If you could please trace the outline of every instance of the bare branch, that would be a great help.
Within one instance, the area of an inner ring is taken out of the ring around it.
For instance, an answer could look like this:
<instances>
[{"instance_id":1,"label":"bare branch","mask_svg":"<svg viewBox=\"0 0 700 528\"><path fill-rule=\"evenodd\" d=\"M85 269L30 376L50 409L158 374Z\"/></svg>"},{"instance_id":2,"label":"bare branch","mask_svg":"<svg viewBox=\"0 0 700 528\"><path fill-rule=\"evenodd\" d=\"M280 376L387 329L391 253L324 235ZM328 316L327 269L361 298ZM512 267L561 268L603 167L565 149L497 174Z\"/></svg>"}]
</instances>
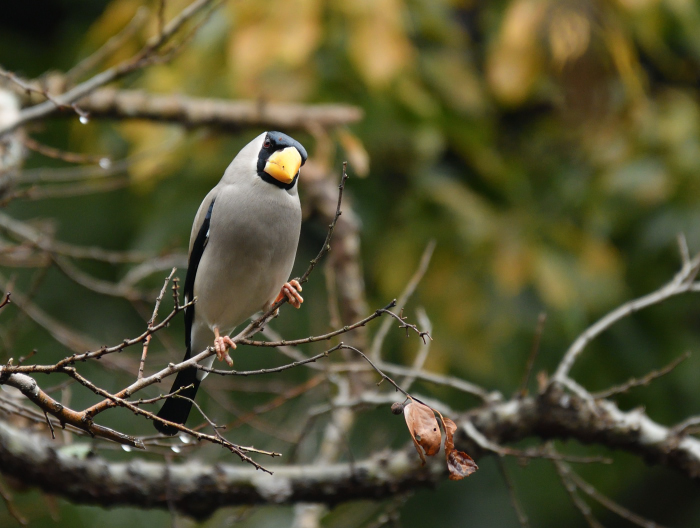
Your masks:
<instances>
[{"instance_id":1,"label":"bare branch","mask_svg":"<svg viewBox=\"0 0 700 528\"><path fill-rule=\"evenodd\" d=\"M663 528L663 526L657 523L644 518L625 508L618 504L599 492L592 486L573 471L568 465L561 461L555 461L559 472L568 479L579 489L609 510L626 520L634 524L643 528Z\"/></svg>"},{"instance_id":2,"label":"bare branch","mask_svg":"<svg viewBox=\"0 0 700 528\"><path fill-rule=\"evenodd\" d=\"M604 528L594 516L590 507L577 493L577 487L571 480L566 470L566 466L560 462L555 460L554 463L555 467L565 489L569 495L574 505L579 511L591 528Z\"/></svg>"},{"instance_id":3,"label":"bare branch","mask_svg":"<svg viewBox=\"0 0 700 528\"><path fill-rule=\"evenodd\" d=\"M152 94L143 91L103 88L80 100L79 104L95 118L101 117L119 119L140 119L166 123L175 123L189 128L202 127L210 127L228 131L237 131L244 128L281 128L287 130L305 130L310 123L329 128L359 122L363 116L362 110L355 106L339 104L322 104L312 105L251 101L236 101L220 99L189 97L177 94L170 95Z\"/></svg>"},{"instance_id":4,"label":"bare branch","mask_svg":"<svg viewBox=\"0 0 700 528\"><path fill-rule=\"evenodd\" d=\"M166 278L162 288L157 298L152 316L147 325L147 328L152 330L157 317L159 308L166 291L168 285L172 279L177 269L178 268L173 267L170 273ZM151 340L152 334L148 334L143 342L142 356L140 361L137 379L143 378L145 363L148 351L148 347Z\"/></svg>"},{"instance_id":5,"label":"bare branch","mask_svg":"<svg viewBox=\"0 0 700 528\"><path fill-rule=\"evenodd\" d=\"M420 260L418 267L399 297L396 304L399 310L403 310L407 302L413 294L428 268L433 253L436 245L435 240L429 242L424 251ZM383 342L390 328L390 320L385 320L376 333L372 342L370 352L370 356L375 361L379 359Z\"/></svg>"},{"instance_id":6,"label":"bare branch","mask_svg":"<svg viewBox=\"0 0 700 528\"><path fill-rule=\"evenodd\" d=\"M91 419L86 419L85 415L67 408L40 389L35 380L23 374L13 374L7 375L0 370L0 382L19 389L24 396L41 408L44 412L52 414L62 423L67 423L92 435L104 438L123 444L142 449L144 448L143 443L136 438L94 423Z\"/></svg>"},{"instance_id":7,"label":"bare branch","mask_svg":"<svg viewBox=\"0 0 700 528\"><path fill-rule=\"evenodd\" d=\"M99 73L62 94L52 97L47 101L21 111L19 117L15 122L0 129L0 137L29 122L49 115L58 109L70 105L98 88L142 67L147 60L155 53L176 33L180 30L183 25L211 4L215 0L196 0L185 8L172 20L166 25L162 32L149 40L141 51L131 58L113 67Z\"/></svg>"},{"instance_id":8,"label":"bare branch","mask_svg":"<svg viewBox=\"0 0 700 528\"><path fill-rule=\"evenodd\" d=\"M110 38L99 48L93 53L81 61L67 72L64 77L65 83L70 86L78 79L96 67L114 53L141 29L147 20L148 14L148 8L142 6L137 9L133 17L122 30Z\"/></svg>"},{"instance_id":9,"label":"bare branch","mask_svg":"<svg viewBox=\"0 0 700 528\"><path fill-rule=\"evenodd\" d=\"M427 359L430 349L431 340L426 342L422 342L413 364L412 371L421 372ZM423 308L419 307L416 311L417 318L420 325L429 335L432 331L432 324L427 314ZM417 377L413 375L408 375L401 381L401 385L408 391Z\"/></svg>"},{"instance_id":10,"label":"bare branch","mask_svg":"<svg viewBox=\"0 0 700 528\"><path fill-rule=\"evenodd\" d=\"M3 482L0 480L0 498L2 498L4 502L9 514L16 520L19 525L24 526L28 525L28 521L19 511L16 507L11 493L6 488Z\"/></svg>"},{"instance_id":11,"label":"bare branch","mask_svg":"<svg viewBox=\"0 0 700 528\"><path fill-rule=\"evenodd\" d=\"M694 281L700 267L700 254L682 268L670 282L653 292L637 299L624 304L606 315L590 327L576 339L567 351L559 365L553 377L551 382L563 383L567 377L577 358L589 343L599 335L620 320L647 307L657 304L673 296L696 290L700 288Z\"/></svg>"},{"instance_id":12,"label":"bare branch","mask_svg":"<svg viewBox=\"0 0 700 528\"><path fill-rule=\"evenodd\" d=\"M503 399L499 393L495 391L490 393L481 387L473 383L456 377L437 374L421 370L417 370L385 362L376 362L377 366L382 370L392 374L409 377L452 388L475 396L485 402L497 402ZM372 368L368 364L356 362L358 363L347 363L339 365L333 365L330 371L337 372L341 372L345 371L358 372L366 371Z\"/></svg>"},{"instance_id":13,"label":"bare branch","mask_svg":"<svg viewBox=\"0 0 700 528\"><path fill-rule=\"evenodd\" d=\"M147 259L149 255L140 252L109 251L101 248L78 246L54 240L49 239L45 233L23 222L14 219L8 215L0 212L0 228L9 232L13 235L34 245L44 251L81 259L89 259L108 262L113 264L135 262L141 262Z\"/></svg>"},{"instance_id":14,"label":"bare branch","mask_svg":"<svg viewBox=\"0 0 700 528\"><path fill-rule=\"evenodd\" d=\"M167 510L171 507L180 512L199 519L207 518L220 507L247 504L281 504L299 502L323 502L329 504L364 498L378 499L434 483L442 471L433 465L422 469L414 458L405 452L383 453L350 465L345 463L301 466L269 466L275 476L264 475L253 467L227 464L208 465L192 460L184 464L167 464L142 461L138 464L108 462L99 457L79 458L51 448L41 439L0 422L0 463L5 474L21 476L24 482L79 503L92 503L104 506L139 505ZM99 476L99 485L94 485L89 475ZM210 480L211 475L218 475L216 479Z\"/></svg>"},{"instance_id":15,"label":"bare branch","mask_svg":"<svg viewBox=\"0 0 700 528\"><path fill-rule=\"evenodd\" d=\"M341 342L337 345L323 352L302 360L293 362L282 366L248 371L224 370L207 367L197 364L193 366L199 370L209 373L225 376L250 376L277 373L310 363L316 362L320 359L327 357L333 352L342 349L349 348Z\"/></svg>"},{"instance_id":16,"label":"bare branch","mask_svg":"<svg viewBox=\"0 0 700 528\"><path fill-rule=\"evenodd\" d=\"M529 528L529 523L528 518L516 494L514 484L509 474L504 462L500 457L497 460L499 470L506 486L512 507L522 528Z\"/></svg>"},{"instance_id":17,"label":"bare branch","mask_svg":"<svg viewBox=\"0 0 700 528\"><path fill-rule=\"evenodd\" d=\"M524 397L527 393L527 386L539 351L541 338L544 330L544 326L546 322L546 313L543 312L538 315L538 321L533 341L531 352L529 356L525 372L521 383L520 392L521 397Z\"/></svg>"},{"instance_id":18,"label":"bare branch","mask_svg":"<svg viewBox=\"0 0 700 528\"><path fill-rule=\"evenodd\" d=\"M608 398L614 395L626 392L632 388L649 385L654 380L669 373L677 367L682 362L690 357L691 353L688 351L675 359L663 368L651 372L641 378L632 378L623 384L611 388L606 390L590 394L595 399L603 399Z\"/></svg>"},{"instance_id":19,"label":"bare branch","mask_svg":"<svg viewBox=\"0 0 700 528\"><path fill-rule=\"evenodd\" d=\"M345 326L337 330L318 336L312 336L305 338L294 340L268 341L258 341L246 339L242 339L236 342L241 344L259 347L297 346L303 344L329 340L333 337L344 334L357 328L365 326L369 322L379 317L384 313L393 314L387 309L395 306L396 301L394 300L383 308L379 309L367 317L351 325Z\"/></svg>"}]
</instances>

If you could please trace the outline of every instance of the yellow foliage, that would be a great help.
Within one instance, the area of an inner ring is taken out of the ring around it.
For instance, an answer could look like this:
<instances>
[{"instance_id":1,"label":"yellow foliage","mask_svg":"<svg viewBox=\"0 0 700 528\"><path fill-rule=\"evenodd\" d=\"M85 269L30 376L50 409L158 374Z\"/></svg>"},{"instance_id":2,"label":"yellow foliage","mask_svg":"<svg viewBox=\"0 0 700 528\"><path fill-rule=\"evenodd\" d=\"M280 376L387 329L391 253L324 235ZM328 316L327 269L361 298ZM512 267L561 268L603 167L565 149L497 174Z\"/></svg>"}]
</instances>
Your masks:
<instances>
[{"instance_id":1,"label":"yellow foliage","mask_svg":"<svg viewBox=\"0 0 700 528\"><path fill-rule=\"evenodd\" d=\"M662 163L652 158L641 158L626 164L604 175L603 183L605 189L608 193L633 199L644 205L652 205L664 202L674 189L676 183Z\"/></svg>"},{"instance_id":2,"label":"yellow foliage","mask_svg":"<svg viewBox=\"0 0 700 528\"><path fill-rule=\"evenodd\" d=\"M267 70L274 66L289 70L304 66L318 46L321 35L321 0L301 0L293 2L282 0L269 0L264 2L248 0L229 4L229 14L232 20L233 29L228 41L228 57L231 81L236 92L247 97L259 97L263 92L267 98L285 98L282 90L262 90L266 85L263 78Z\"/></svg>"},{"instance_id":3,"label":"yellow foliage","mask_svg":"<svg viewBox=\"0 0 700 528\"><path fill-rule=\"evenodd\" d=\"M532 260L531 253L524 243L520 236L514 236L502 235L498 238L494 254L493 267L494 279L501 290L508 295L513 296L519 294L523 287L530 281L532 272Z\"/></svg>"},{"instance_id":4,"label":"yellow foliage","mask_svg":"<svg viewBox=\"0 0 700 528\"><path fill-rule=\"evenodd\" d=\"M181 127L171 126L154 126L149 123L134 121L128 121L118 125L122 136L131 143L129 154L134 160L129 167L129 175L136 184L154 183L160 178L169 174L179 167L187 153L186 149L178 148L178 144L183 140L185 133Z\"/></svg>"},{"instance_id":5,"label":"yellow foliage","mask_svg":"<svg viewBox=\"0 0 700 528\"><path fill-rule=\"evenodd\" d=\"M92 25L85 38L85 46L92 52L104 44L109 38L118 33L130 22L143 3L137 0L121 0L117 2L110 2L99 19ZM129 58L135 54L140 48L140 40L132 38L127 40L107 58L103 66L109 67Z\"/></svg>"},{"instance_id":6,"label":"yellow foliage","mask_svg":"<svg viewBox=\"0 0 700 528\"><path fill-rule=\"evenodd\" d=\"M485 106L482 85L476 71L466 60L463 53L456 50L442 50L435 52L424 52L422 63L430 79L449 106L460 112L478 112Z\"/></svg>"},{"instance_id":7,"label":"yellow foliage","mask_svg":"<svg viewBox=\"0 0 700 528\"><path fill-rule=\"evenodd\" d=\"M557 309L565 309L577 300L576 286L572 276L571 262L562 255L543 247L535 253L533 261L535 286L540 294L547 304Z\"/></svg>"},{"instance_id":8,"label":"yellow foliage","mask_svg":"<svg viewBox=\"0 0 700 528\"><path fill-rule=\"evenodd\" d=\"M415 55L413 47L407 35L403 22L405 7L401 0L357 0L352 2L338 1L332 4L335 9L345 15L347 20L349 40L348 51L350 58L367 84L376 88L384 87L397 76L406 73L412 66Z\"/></svg>"},{"instance_id":9,"label":"yellow foliage","mask_svg":"<svg viewBox=\"0 0 700 528\"><path fill-rule=\"evenodd\" d=\"M613 27L607 27L605 34L605 40L616 67L631 100L644 98L644 90L642 74L642 69L635 51L633 44L630 40L619 28Z\"/></svg>"},{"instance_id":10,"label":"yellow foliage","mask_svg":"<svg viewBox=\"0 0 700 528\"><path fill-rule=\"evenodd\" d=\"M494 47L487 56L487 79L495 96L504 103L514 105L521 103L528 97L534 84L542 70L542 50L538 43L539 34L547 9L547 2L540 0L516 0L508 7Z\"/></svg>"},{"instance_id":11,"label":"yellow foliage","mask_svg":"<svg viewBox=\"0 0 700 528\"><path fill-rule=\"evenodd\" d=\"M574 61L585 53L589 45L591 36L591 29L589 19L582 13L569 7L559 6L554 8L553 12L550 17L549 28L549 41L552 57L555 67L561 69L567 62Z\"/></svg>"}]
</instances>

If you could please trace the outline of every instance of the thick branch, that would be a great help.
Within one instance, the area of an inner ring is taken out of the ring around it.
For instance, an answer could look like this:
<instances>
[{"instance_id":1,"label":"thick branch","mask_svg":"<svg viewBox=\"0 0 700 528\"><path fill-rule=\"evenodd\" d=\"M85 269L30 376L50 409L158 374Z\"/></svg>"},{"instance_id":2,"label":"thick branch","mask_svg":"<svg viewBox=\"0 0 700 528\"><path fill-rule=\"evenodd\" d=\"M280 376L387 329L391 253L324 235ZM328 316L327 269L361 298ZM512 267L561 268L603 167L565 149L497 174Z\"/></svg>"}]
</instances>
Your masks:
<instances>
[{"instance_id":1,"label":"thick branch","mask_svg":"<svg viewBox=\"0 0 700 528\"><path fill-rule=\"evenodd\" d=\"M344 104L327 104L311 105L249 101L235 101L219 99L188 97L181 95L160 95L134 90L121 90L106 88L96 91L78 102L80 108L89 113L91 117L107 117L119 119L141 119L180 124L187 127L207 126L232 131L253 127L293 130L306 129L311 125L328 128L355 123L364 118L361 108Z\"/></svg>"},{"instance_id":2,"label":"thick branch","mask_svg":"<svg viewBox=\"0 0 700 528\"><path fill-rule=\"evenodd\" d=\"M151 38L141 50L131 58L101 72L72 88L66 92L55 96L46 95L48 100L23 110L15 121L7 125L0 127L0 136L12 131L26 123L45 117L64 107L73 105L77 101L99 88L109 83L145 66L149 60L153 59L161 48L191 19L211 4L213 0L195 0L167 24L159 34Z\"/></svg>"},{"instance_id":3,"label":"thick branch","mask_svg":"<svg viewBox=\"0 0 700 528\"><path fill-rule=\"evenodd\" d=\"M77 459L61 453L44 440L0 422L0 466L3 472L48 492L59 494L79 503L95 503L105 506L123 505L166 508L170 506L186 514L200 518L208 516L219 507L241 504L313 502L331 504L358 499L377 499L433 483L446 476L439 455L433 464L420 468L418 457L405 451L387 452L359 462L303 466L271 466L272 477L251 467L222 464L208 466L195 462L168 465L134 460L130 464L113 463L97 458ZM690 479L700 480L700 441L691 437L676 435L673 430L656 423L639 411L622 412L613 402L605 400L592 403L565 392L554 385L544 394L537 397L515 398L509 401L479 408L458 419L457 449L469 451L476 458L492 452L482 444L485 437L492 444L500 445L530 437L569 439L624 450L642 457L645 461L675 469ZM480 439L469 438L468 431L477 429Z\"/></svg>"},{"instance_id":4,"label":"thick branch","mask_svg":"<svg viewBox=\"0 0 700 528\"><path fill-rule=\"evenodd\" d=\"M63 424L69 424L88 433L126 445L143 449L144 445L139 439L96 424L82 413L71 410L52 398L45 392L41 390L35 380L23 374L11 374L2 383L20 390L24 396L41 408L45 413L49 413L56 417Z\"/></svg>"},{"instance_id":5,"label":"thick branch","mask_svg":"<svg viewBox=\"0 0 700 528\"><path fill-rule=\"evenodd\" d=\"M405 452L389 453L350 465L346 464L274 467L274 477L257 471L253 467L222 464L213 466L195 462L168 465L140 460L136 463L111 463L96 457L79 459L55 449L37 436L29 435L0 422L0 466L5 474L20 478L22 482L65 497L77 503L89 503L104 506L128 505L164 509L172 507L183 513L198 518L208 517L220 507L244 504L267 503L275 504L311 501L331 504L354 499L387 497L437 480L437 475L419 467L419 461Z\"/></svg>"}]
</instances>

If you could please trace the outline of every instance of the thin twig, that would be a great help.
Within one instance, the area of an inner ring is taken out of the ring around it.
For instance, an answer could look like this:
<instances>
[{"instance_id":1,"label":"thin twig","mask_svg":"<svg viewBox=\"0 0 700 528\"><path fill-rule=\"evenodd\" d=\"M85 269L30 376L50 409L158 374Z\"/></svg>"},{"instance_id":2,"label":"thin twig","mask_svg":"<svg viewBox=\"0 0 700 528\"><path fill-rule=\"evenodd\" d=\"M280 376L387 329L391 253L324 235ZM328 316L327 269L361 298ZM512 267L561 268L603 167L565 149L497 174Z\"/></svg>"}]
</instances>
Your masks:
<instances>
[{"instance_id":1,"label":"thin twig","mask_svg":"<svg viewBox=\"0 0 700 528\"><path fill-rule=\"evenodd\" d=\"M525 528L529 528L529 523L528 518L522 507L515 491L514 483L508 472L503 459L498 456L497 461L498 467L507 489L510 501L521 527Z\"/></svg>"},{"instance_id":2,"label":"thin twig","mask_svg":"<svg viewBox=\"0 0 700 528\"><path fill-rule=\"evenodd\" d=\"M521 398L525 397L527 394L527 388L536 359L539 351L541 339L546 321L547 316L545 312L541 312L539 315L532 346L525 371L521 384L519 393Z\"/></svg>"},{"instance_id":3,"label":"thin twig","mask_svg":"<svg viewBox=\"0 0 700 528\"><path fill-rule=\"evenodd\" d=\"M133 447L144 448L143 444L136 438L94 423L85 413L76 412L57 401L41 390L35 380L23 374L13 374L7 375L1 372L3 383L14 387L20 390L24 396L45 411L55 416L62 423L68 423L92 435L104 438ZM77 374L74 369L68 368L63 371L95 392L101 391L106 393L101 389L94 390L95 386Z\"/></svg>"},{"instance_id":4,"label":"thin twig","mask_svg":"<svg viewBox=\"0 0 700 528\"><path fill-rule=\"evenodd\" d=\"M677 240L681 257L681 262L683 267L691 267L690 255L688 246L686 238L683 232L677 235Z\"/></svg>"},{"instance_id":5,"label":"thin twig","mask_svg":"<svg viewBox=\"0 0 700 528\"><path fill-rule=\"evenodd\" d=\"M147 19L149 9L141 5L137 10L131 20L116 34L111 37L98 49L69 70L64 76L66 84L70 86L75 81L93 69L116 51L143 26Z\"/></svg>"},{"instance_id":6,"label":"thin twig","mask_svg":"<svg viewBox=\"0 0 700 528\"><path fill-rule=\"evenodd\" d=\"M422 371L430 350L431 341L421 343L420 347L412 366L412 370L418 372ZM432 324L427 314L423 308L419 307L416 311L416 316L419 323L422 328L430 334L432 331ZM408 391L416 379L417 378L412 374L407 376L401 381L401 385Z\"/></svg>"},{"instance_id":7,"label":"thin twig","mask_svg":"<svg viewBox=\"0 0 700 528\"><path fill-rule=\"evenodd\" d=\"M399 297L397 303L398 310L403 310L407 302L415 291L427 270L435 248L436 243L433 239L427 245L421 257L418 267ZM370 356L375 361L379 359L383 342L390 328L390 321L388 320L383 322L377 331L371 345L370 352Z\"/></svg>"},{"instance_id":8,"label":"thin twig","mask_svg":"<svg viewBox=\"0 0 700 528\"><path fill-rule=\"evenodd\" d=\"M157 32L160 38L163 33L165 22L165 8L166 0L159 0L157 15Z\"/></svg>"},{"instance_id":9,"label":"thin twig","mask_svg":"<svg viewBox=\"0 0 700 528\"><path fill-rule=\"evenodd\" d=\"M69 163L86 164L108 164L112 162L106 156L74 153L66 151L40 143L27 135L23 140L24 145L29 149L49 158L62 160Z\"/></svg>"},{"instance_id":10,"label":"thin twig","mask_svg":"<svg viewBox=\"0 0 700 528\"><path fill-rule=\"evenodd\" d=\"M212 436L197 432L180 424L176 424L163 419L150 412L146 411L131 403L98 387L82 376L73 368L65 368L65 372L81 384L101 396L110 400L116 405L127 408L135 414L144 416L154 421L159 421L166 425L174 427L185 433L194 437L200 440L205 440L222 445L241 458L241 460L250 464L261 470L271 473L244 453L248 452L253 452L273 457L277 456L281 456L279 453L264 451L252 447L236 445L221 436ZM89 409L81 413L89 418L94 415ZM173 397L180 398L184 397L176 393ZM140 446L144 445L139 441Z\"/></svg>"},{"instance_id":11,"label":"thin twig","mask_svg":"<svg viewBox=\"0 0 700 528\"><path fill-rule=\"evenodd\" d=\"M679 436L691 433L691 432L696 426L700 425L700 415L690 417L684 420L674 427L672 429L674 435Z\"/></svg>"},{"instance_id":12,"label":"thin twig","mask_svg":"<svg viewBox=\"0 0 700 528\"><path fill-rule=\"evenodd\" d=\"M69 259L60 255L51 255L51 259L56 265L58 269L74 282L83 287L100 294L114 297L123 298L131 301L144 300L148 298L146 294L127 284L121 283L114 283L96 278L84 272L80 269Z\"/></svg>"},{"instance_id":13,"label":"thin twig","mask_svg":"<svg viewBox=\"0 0 700 528\"><path fill-rule=\"evenodd\" d=\"M49 100L21 111L19 118L13 122L0 129L0 137L33 120L42 118L52 113L58 108L70 106L78 112L73 103L98 88L143 67L145 62L154 54L176 33L181 29L183 25L211 4L214 0L195 0L185 8L165 26L162 32L149 40L146 44L137 54L115 66L107 69L97 74L60 95L49 97L49 94L44 94Z\"/></svg>"},{"instance_id":14,"label":"thin twig","mask_svg":"<svg viewBox=\"0 0 700 528\"><path fill-rule=\"evenodd\" d=\"M52 439L56 440L55 439L55 432L48 415L46 411L44 411L44 414L45 420L50 430Z\"/></svg>"},{"instance_id":15,"label":"thin twig","mask_svg":"<svg viewBox=\"0 0 700 528\"><path fill-rule=\"evenodd\" d=\"M170 273L165 280L162 288L156 300L154 310L151 319L148 321L147 328L152 330L157 317L159 308L166 291L168 285L172 279L177 269L178 268L173 267ZM142 355L140 361L137 379L143 378L145 363L148 351L148 347L151 340L152 334L149 334L145 339L143 343Z\"/></svg>"},{"instance_id":16,"label":"thin twig","mask_svg":"<svg viewBox=\"0 0 700 528\"><path fill-rule=\"evenodd\" d=\"M641 378L632 378L620 385L612 387L606 390L590 394L595 399L605 399L617 394L624 393L632 388L642 386L647 386L654 380L669 373L685 360L691 356L690 350L686 352L661 369L650 372Z\"/></svg>"},{"instance_id":17,"label":"thin twig","mask_svg":"<svg viewBox=\"0 0 700 528\"><path fill-rule=\"evenodd\" d=\"M475 384L457 377L438 374L421 370L417 370L399 365L385 362L377 362L377 364L382 370L395 375L408 377L455 389L472 395L480 399L486 403L493 403L503 400L502 396L496 391L490 393L483 388ZM362 372L371 369L367 364L360 362L354 362L352 363L344 363L331 366L330 372Z\"/></svg>"},{"instance_id":18,"label":"thin twig","mask_svg":"<svg viewBox=\"0 0 700 528\"><path fill-rule=\"evenodd\" d=\"M604 528L602 524L595 518L589 505L576 493L577 487L571 480L568 473L566 471L566 466L562 462L555 459L553 462L559 476L565 489L569 495L574 505L579 511L591 528Z\"/></svg>"},{"instance_id":19,"label":"thin twig","mask_svg":"<svg viewBox=\"0 0 700 528\"><path fill-rule=\"evenodd\" d=\"M608 458L595 456L591 457L580 457L561 454L545 446L540 446L523 450L515 449L498 444L490 440L482 433L477 429L471 421L465 420L461 425L462 430L480 447L486 451L490 451L500 456L510 456L518 458L548 459L557 460L565 460L578 463L596 463L611 464L612 460Z\"/></svg>"},{"instance_id":20,"label":"thin twig","mask_svg":"<svg viewBox=\"0 0 700 528\"><path fill-rule=\"evenodd\" d=\"M0 212L0 228L11 233L15 236L32 244L44 251L81 259L89 259L108 262L114 264L141 262L147 259L151 255L141 252L111 251L96 247L79 246L51 239L42 231Z\"/></svg>"},{"instance_id":21,"label":"thin twig","mask_svg":"<svg viewBox=\"0 0 700 528\"><path fill-rule=\"evenodd\" d=\"M0 308L2 308L4 307L11 302L11 292L7 292L5 295L4 299L0 303Z\"/></svg>"},{"instance_id":22,"label":"thin twig","mask_svg":"<svg viewBox=\"0 0 700 528\"><path fill-rule=\"evenodd\" d=\"M673 296L692 291L700 291L700 284L693 282L700 268L700 254L682 267L672 280L657 290L639 298L624 304L610 312L591 326L577 338L567 351L550 382L563 384L567 381L568 375L576 360L590 342L618 321L648 307L659 303Z\"/></svg>"},{"instance_id":23,"label":"thin twig","mask_svg":"<svg viewBox=\"0 0 700 528\"><path fill-rule=\"evenodd\" d=\"M342 349L349 348L341 342L337 345L323 352L303 360L297 361L277 367L258 369L259 370L241 371L216 369L197 364L193 365L197 369L208 373L226 376L248 376L261 375L281 372L287 370L306 364L315 362L323 358L327 357L333 352Z\"/></svg>"},{"instance_id":24,"label":"thin twig","mask_svg":"<svg viewBox=\"0 0 700 528\"><path fill-rule=\"evenodd\" d=\"M322 335L316 336L312 336L295 340L267 341L258 341L246 339L242 339L236 342L241 344L259 347L269 347L296 346L321 341L329 340L333 337L346 333L360 327L364 326L370 321L379 317L384 313L395 315L387 309L395 306L396 301L394 300L383 308L376 310L374 313L355 323Z\"/></svg>"},{"instance_id":25,"label":"thin twig","mask_svg":"<svg viewBox=\"0 0 700 528\"><path fill-rule=\"evenodd\" d=\"M156 402L173 397L179 394L183 391L193 387L195 384L190 384L179 388L173 392L168 394L160 395L158 397L147 399L141 399L133 401L128 402L134 405L144 405L156 403Z\"/></svg>"},{"instance_id":26,"label":"thin twig","mask_svg":"<svg viewBox=\"0 0 700 528\"><path fill-rule=\"evenodd\" d=\"M46 90L42 88L39 88L28 82L21 79L15 74L0 67L0 77L6 78L27 93L36 93L47 99L48 105L53 105L57 109L73 109L80 117L85 118L87 117L87 113L82 110L70 101L62 101L53 96ZM0 138L5 131L0 130ZM9 132L15 128L13 127L5 132Z\"/></svg>"},{"instance_id":27,"label":"thin twig","mask_svg":"<svg viewBox=\"0 0 700 528\"><path fill-rule=\"evenodd\" d=\"M381 309L380 312L386 313L395 319L400 322L399 328L406 329L406 335L408 336L410 330L412 330L419 335L425 345L427 343L426 338L432 341L432 337L430 336L429 332L420 330L416 325L406 322L407 317L402 315L403 311L402 311L400 316L396 314L387 309Z\"/></svg>"},{"instance_id":28,"label":"thin twig","mask_svg":"<svg viewBox=\"0 0 700 528\"><path fill-rule=\"evenodd\" d=\"M302 276L297 279L301 285L308 281L308 278L318 263L331 249L330 242L338 219L342 213L341 208L344 190L346 182L349 177L347 173L347 162L345 161L342 165L342 173L341 180L338 186L338 195L336 211L333 219L331 223L328 227L327 235L321 250L315 258L310 261L310 265Z\"/></svg>"},{"instance_id":29,"label":"thin twig","mask_svg":"<svg viewBox=\"0 0 700 528\"><path fill-rule=\"evenodd\" d=\"M326 265L324 268L325 282L326 286L329 316L329 322L330 328L336 328L341 326L342 322L338 306L338 294L336 282L336 275L334 267L331 265Z\"/></svg>"},{"instance_id":30,"label":"thin twig","mask_svg":"<svg viewBox=\"0 0 700 528\"><path fill-rule=\"evenodd\" d=\"M634 524L643 528L663 528L663 526L653 521L647 519L625 508L599 492L591 485L570 469L568 465L561 461L556 463L561 465L564 473L573 483L577 488L606 508L629 522Z\"/></svg>"},{"instance_id":31,"label":"thin twig","mask_svg":"<svg viewBox=\"0 0 700 528\"><path fill-rule=\"evenodd\" d=\"M318 385L325 380L325 376L321 375L316 375L303 383L290 389L272 400L261 405L256 406L252 410L226 426L228 428L233 428L238 427L263 414L278 408L291 400L300 396L306 393Z\"/></svg>"},{"instance_id":32,"label":"thin twig","mask_svg":"<svg viewBox=\"0 0 700 528\"><path fill-rule=\"evenodd\" d=\"M9 514L17 521L19 525L24 526L28 526L28 521L19 511L16 507L11 493L7 489L2 481L0 481L0 496L3 500L5 504Z\"/></svg>"}]
</instances>

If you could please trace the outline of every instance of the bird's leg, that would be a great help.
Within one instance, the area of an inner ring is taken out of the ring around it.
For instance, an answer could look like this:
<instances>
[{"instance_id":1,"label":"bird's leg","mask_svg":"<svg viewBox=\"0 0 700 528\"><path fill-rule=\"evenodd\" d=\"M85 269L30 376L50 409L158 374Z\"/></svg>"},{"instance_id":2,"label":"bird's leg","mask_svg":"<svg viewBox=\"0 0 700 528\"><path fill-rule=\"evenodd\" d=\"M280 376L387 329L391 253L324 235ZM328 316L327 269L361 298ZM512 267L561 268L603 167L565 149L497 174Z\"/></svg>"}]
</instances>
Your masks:
<instances>
[{"instance_id":1,"label":"bird's leg","mask_svg":"<svg viewBox=\"0 0 700 528\"><path fill-rule=\"evenodd\" d=\"M228 352L228 348L237 349L236 345L228 335L220 336L218 327L214 327L214 331L215 337L214 346L218 360L221 361L226 361L229 367L233 367L233 361Z\"/></svg>"},{"instance_id":2,"label":"bird's leg","mask_svg":"<svg viewBox=\"0 0 700 528\"><path fill-rule=\"evenodd\" d=\"M273 303L274 304L286 297L290 305L291 305L298 309L303 301L302 296L298 292L302 291L302 288L300 284L297 280L291 280L283 285L279 294Z\"/></svg>"}]
</instances>

